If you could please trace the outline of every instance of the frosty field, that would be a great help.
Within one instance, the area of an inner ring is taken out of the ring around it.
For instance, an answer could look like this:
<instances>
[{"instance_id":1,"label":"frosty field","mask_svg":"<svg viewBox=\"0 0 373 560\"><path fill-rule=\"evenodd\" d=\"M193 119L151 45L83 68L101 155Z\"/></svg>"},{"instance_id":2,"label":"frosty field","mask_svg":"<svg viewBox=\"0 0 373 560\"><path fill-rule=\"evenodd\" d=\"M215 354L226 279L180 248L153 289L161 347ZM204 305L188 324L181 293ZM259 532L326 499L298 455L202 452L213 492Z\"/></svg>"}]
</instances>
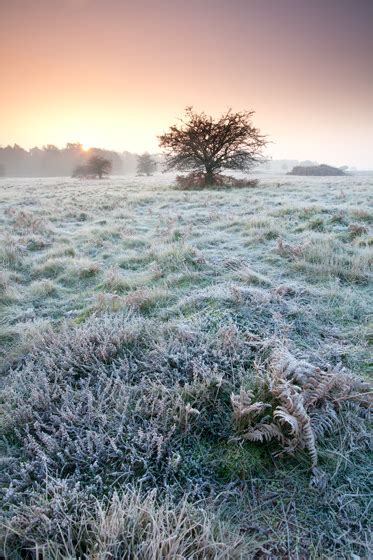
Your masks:
<instances>
[{"instance_id":1,"label":"frosty field","mask_svg":"<svg viewBox=\"0 0 373 560\"><path fill-rule=\"evenodd\" d=\"M3 432L3 554L9 558L140 558L345 558L368 557L370 503L367 410L372 298L371 281L372 247L372 177L308 178L263 176L255 189L176 191L168 174L146 178L117 177L96 181L72 179L0 179L0 344ZM300 394L305 410L303 417L296 410Z\"/></svg>"}]
</instances>

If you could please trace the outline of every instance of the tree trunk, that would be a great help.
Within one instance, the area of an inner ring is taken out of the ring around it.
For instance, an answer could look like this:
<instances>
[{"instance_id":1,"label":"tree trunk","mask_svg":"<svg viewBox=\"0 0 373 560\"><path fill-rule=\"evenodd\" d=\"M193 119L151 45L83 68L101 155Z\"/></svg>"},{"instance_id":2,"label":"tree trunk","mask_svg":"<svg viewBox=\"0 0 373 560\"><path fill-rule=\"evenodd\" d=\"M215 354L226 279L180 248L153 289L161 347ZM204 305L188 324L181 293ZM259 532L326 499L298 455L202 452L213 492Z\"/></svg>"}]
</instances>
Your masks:
<instances>
[{"instance_id":1,"label":"tree trunk","mask_svg":"<svg viewBox=\"0 0 373 560\"><path fill-rule=\"evenodd\" d=\"M214 184L213 177L213 172L210 170L206 170L205 179L205 186L211 186Z\"/></svg>"}]
</instances>

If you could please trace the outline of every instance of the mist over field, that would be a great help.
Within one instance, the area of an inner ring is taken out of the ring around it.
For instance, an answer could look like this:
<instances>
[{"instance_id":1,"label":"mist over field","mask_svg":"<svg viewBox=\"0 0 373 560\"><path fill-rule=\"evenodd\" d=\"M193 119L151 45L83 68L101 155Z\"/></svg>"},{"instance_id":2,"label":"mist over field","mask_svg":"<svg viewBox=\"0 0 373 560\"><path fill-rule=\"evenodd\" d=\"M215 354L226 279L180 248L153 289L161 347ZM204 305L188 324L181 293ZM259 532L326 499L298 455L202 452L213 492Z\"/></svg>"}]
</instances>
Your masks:
<instances>
[{"instance_id":1,"label":"mist over field","mask_svg":"<svg viewBox=\"0 0 373 560\"><path fill-rule=\"evenodd\" d=\"M47 145L42 148L37 147L27 150L17 145L12 146L0 147L0 177L71 177L77 165L84 164L93 154L108 158L112 164L112 175L118 175L137 174L138 158L140 154L132 153L128 151L119 152L97 148L85 148L81 143L68 143L65 148L60 149L53 145ZM301 161L293 159L285 159L279 160L269 159L265 163L255 166L255 173L262 173L283 174L288 172L297 165L310 166L318 163L310 160ZM156 170L162 171L164 160L163 154L159 152L152 155L156 163ZM361 172L353 166L343 165L344 170L352 173Z\"/></svg>"},{"instance_id":2,"label":"mist over field","mask_svg":"<svg viewBox=\"0 0 373 560\"><path fill-rule=\"evenodd\" d=\"M191 0L187 3L168 0L73 0L26 2L0 1L0 57L2 72L0 125L0 558L12 560L360 560L372 557L371 520L372 508L371 437L373 181L371 81L373 4L365 0Z\"/></svg>"}]
</instances>

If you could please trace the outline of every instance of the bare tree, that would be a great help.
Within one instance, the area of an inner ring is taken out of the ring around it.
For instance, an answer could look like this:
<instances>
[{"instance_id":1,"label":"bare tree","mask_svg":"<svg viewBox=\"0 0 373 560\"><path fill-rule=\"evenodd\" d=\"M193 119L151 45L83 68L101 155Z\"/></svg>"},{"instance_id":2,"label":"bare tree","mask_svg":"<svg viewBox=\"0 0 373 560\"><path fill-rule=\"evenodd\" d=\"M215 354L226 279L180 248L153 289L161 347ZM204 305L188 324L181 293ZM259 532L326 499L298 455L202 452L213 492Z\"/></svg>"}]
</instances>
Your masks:
<instances>
[{"instance_id":1,"label":"bare tree","mask_svg":"<svg viewBox=\"0 0 373 560\"><path fill-rule=\"evenodd\" d=\"M149 153L146 152L141 155L138 156L137 171L138 174L150 176L156 169L157 165L156 161L151 157Z\"/></svg>"},{"instance_id":2,"label":"bare tree","mask_svg":"<svg viewBox=\"0 0 373 560\"><path fill-rule=\"evenodd\" d=\"M192 107L187 107L185 120L181 120L181 124L171 126L168 132L159 136L160 146L165 149L166 155L165 162L166 170L172 169L202 171L204 176L205 185L214 185L214 175L223 169L240 170L249 170L255 163L264 162L263 151L266 144L265 136L261 134L259 129L255 128L252 123L253 111L235 113L230 109L216 120L204 113L196 113Z\"/></svg>"}]
</instances>

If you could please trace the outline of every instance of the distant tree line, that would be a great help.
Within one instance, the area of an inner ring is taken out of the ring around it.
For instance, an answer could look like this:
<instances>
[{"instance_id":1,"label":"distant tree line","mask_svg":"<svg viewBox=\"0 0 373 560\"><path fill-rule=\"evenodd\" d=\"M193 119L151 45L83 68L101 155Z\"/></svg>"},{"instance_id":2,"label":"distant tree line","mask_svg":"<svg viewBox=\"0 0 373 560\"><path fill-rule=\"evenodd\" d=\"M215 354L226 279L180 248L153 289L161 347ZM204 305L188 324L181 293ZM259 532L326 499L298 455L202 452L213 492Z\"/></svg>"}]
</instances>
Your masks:
<instances>
[{"instance_id":1,"label":"distant tree line","mask_svg":"<svg viewBox=\"0 0 373 560\"><path fill-rule=\"evenodd\" d=\"M112 169L112 163L110 159L99 155L91 155L86 163L77 165L73 171L72 177L79 178L97 178L101 179L111 173ZM153 172L157 170L157 162L151 157L149 153L145 152L144 154L137 156L137 174L141 176L151 176Z\"/></svg>"},{"instance_id":2,"label":"distant tree line","mask_svg":"<svg viewBox=\"0 0 373 560\"><path fill-rule=\"evenodd\" d=\"M15 177L37 177L60 176L71 176L77 167L86 165L91 157L96 156L104 158L110 161L111 165L111 173L120 175L126 173L135 173L138 168L138 155L127 151L120 153L112 151L95 148L85 151L80 143L68 143L65 148L60 149L53 145L47 145L42 148L37 147L27 150L16 144L13 146L0 147L0 176Z\"/></svg>"}]
</instances>

